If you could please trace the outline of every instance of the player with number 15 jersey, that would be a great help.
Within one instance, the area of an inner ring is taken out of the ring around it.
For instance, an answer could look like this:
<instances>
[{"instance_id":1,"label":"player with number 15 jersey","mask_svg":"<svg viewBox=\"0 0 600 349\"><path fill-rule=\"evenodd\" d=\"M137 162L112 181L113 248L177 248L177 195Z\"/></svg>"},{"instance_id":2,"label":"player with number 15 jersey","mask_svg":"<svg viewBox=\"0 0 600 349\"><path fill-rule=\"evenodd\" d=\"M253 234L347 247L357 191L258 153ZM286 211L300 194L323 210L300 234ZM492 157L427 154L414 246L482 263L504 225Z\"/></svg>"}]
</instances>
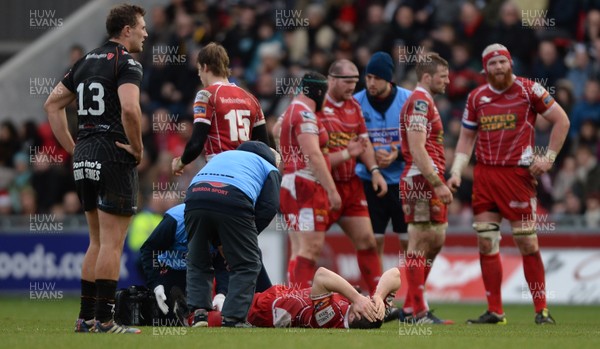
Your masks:
<instances>
[{"instance_id":1,"label":"player with number 15 jersey","mask_svg":"<svg viewBox=\"0 0 600 349\"><path fill-rule=\"evenodd\" d=\"M220 44L210 43L200 50L197 59L198 74L205 88L198 92L193 106L194 118L194 125L192 135L186 146L183 155L174 159L172 165L173 174L180 175L187 164L194 161L204 149L207 162L215 155L228 150L235 150L242 143L249 140L258 140L269 145L264 116L259 103L253 95L227 80L230 74L229 65L229 58L225 49Z\"/></svg>"}]
</instances>

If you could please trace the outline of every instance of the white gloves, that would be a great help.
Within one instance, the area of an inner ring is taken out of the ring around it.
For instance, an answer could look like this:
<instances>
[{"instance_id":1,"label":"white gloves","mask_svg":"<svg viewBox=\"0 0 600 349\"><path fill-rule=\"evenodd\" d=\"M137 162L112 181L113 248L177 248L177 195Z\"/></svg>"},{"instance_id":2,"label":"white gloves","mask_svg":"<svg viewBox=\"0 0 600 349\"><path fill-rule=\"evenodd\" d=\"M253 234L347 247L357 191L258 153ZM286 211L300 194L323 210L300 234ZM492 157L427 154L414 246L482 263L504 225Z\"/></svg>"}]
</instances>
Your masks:
<instances>
[{"instance_id":1,"label":"white gloves","mask_svg":"<svg viewBox=\"0 0 600 349\"><path fill-rule=\"evenodd\" d=\"M223 304L225 300L225 295L224 295L220 293L216 295L215 294L212 305L213 305L213 309L220 311L222 311Z\"/></svg>"},{"instance_id":2,"label":"white gloves","mask_svg":"<svg viewBox=\"0 0 600 349\"><path fill-rule=\"evenodd\" d=\"M165 315L168 313L169 309L168 305L165 302L167 299L163 285L159 285L154 288L154 292L157 303L160 309Z\"/></svg>"}]
</instances>

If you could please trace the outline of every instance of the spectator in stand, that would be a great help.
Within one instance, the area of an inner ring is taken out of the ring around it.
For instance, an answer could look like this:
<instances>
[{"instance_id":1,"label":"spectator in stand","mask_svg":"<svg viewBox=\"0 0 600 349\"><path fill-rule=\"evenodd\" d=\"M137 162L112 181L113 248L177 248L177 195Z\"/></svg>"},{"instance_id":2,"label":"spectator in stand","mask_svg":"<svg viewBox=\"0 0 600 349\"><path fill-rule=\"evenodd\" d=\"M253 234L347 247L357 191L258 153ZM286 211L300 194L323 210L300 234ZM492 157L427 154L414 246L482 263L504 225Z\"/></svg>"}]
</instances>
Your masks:
<instances>
[{"instance_id":1,"label":"spectator in stand","mask_svg":"<svg viewBox=\"0 0 600 349\"><path fill-rule=\"evenodd\" d=\"M470 44L471 52L483 52L484 48L493 41L491 39L491 29L485 22L480 9L472 2L467 1L462 4L459 20L456 31L459 40Z\"/></svg>"},{"instance_id":2,"label":"spectator in stand","mask_svg":"<svg viewBox=\"0 0 600 349\"><path fill-rule=\"evenodd\" d=\"M539 43L537 56L534 63L532 73L532 77L542 85L547 88L554 86L559 79L564 78L567 74L567 68L554 42L548 40L544 40Z\"/></svg>"},{"instance_id":3,"label":"spectator in stand","mask_svg":"<svg viewBox=\"0 0 600 349\"><path fill-rule=\"evenodd\" d=\"M364 29L360 31L358 38L357 45L368 47L371 52L377 51L383 45L390 26L384 21L383 14L384 7L379 3L372 3L368 6L366 15L367 19Z\"/></svg>"},{"instance_id":4,"label":"spectator in stand","mask_svg":"<svg viewBox=\"0 0 600 349\"><path fill-rule=\"evenodd\" d=\"M577 181L576 162L575 157L568 155L570 156L565 157L561 167L556 176L553 185L552 196L555 202L560 202L564 201L568 192L572 190L572 188Z\"/></svg>"},{"instance_id":5,"label":"spectator in stand","mask_svg":"<svg viewBox=\"0 0 600 349\"><path fill-rule=\"evenodd\" d=\"M517 73L523 73L530 68L535 54L535 48L537 45L537 40L534 30L529 27L522 24L521 11L516 3L511 0L503 3L500 9L500 18L492 33L493 41L502 43L508 48L511 53Z\"/></svg>"},{"instance_id":6,"label":"spectator in stand","mask_svg":"<svg viewBox=\"0 0 600 349\"><path fill-rule=\"evenodd\" d=\"M386 52L391 52L393 48L392 45L400 45L410 47L414 47L427 35L421 28L420 30L415 22L415 15L413 9L409 6L405 4L401 4L396 10L387 34L383 43L382 50Z\"/></svg>"},{"instance_id":7,"label":"spectator in stand","mask_svg":"<svg viewBox=\"0 0 600 349\"><path fill-rule=\"evenodd\" d=\"M574 187L573 191L580 199L585 197L587 194L600 192L600 166L591 148L584 146L579 146L576 151L575 157L577 164L577 182Z\"/></svg>"},{"instance_id":8,"label":"spectator in stand","mask_svg":"<svg viewBox=\"0 0 600 349\"><path fill-rule=\"evenodd\" d=\"M600 227L600 192L594 193L587 196L586 203L585 213L584 215L587 228L592 228L596 229Z\"/></svg>"},{"instance_id":9,"label":"spectator in stand","mask_svg":"<svg viewBox=\"0 0 600 349\"><path fill-rule=\"evenodd\" d=\"M10 168L14 168L13 158L16 153L20 148L20 144L17 129L12 121L4 121L0 126L0 166L5 166Z\"/></svg>"},{"instance_id":10,"label":"spectator in stand","mask_svg":"<svg viewBox=\"0 0 600 349\"><path fill-rule=\"evenodd\" d=\"M239 14L237 17L237 22L231 29L227 31L221 45L226 49L232 65L239 63L245 66L250 63L258 43L256 19L256 11L252 6L243 4L244 5L239 5Z\"/></svg>"},{"instance_id":11,"label":"spectator in stand","mask_svg":"<svg viewBox=\"0 0 600 349\"><path fill-rule=\"evenodd\" d=\"M583 100L576 103L573 107L571 115L571 127L569 135L572 139L576 139L581 130L581 126L585 120L592 120L595 124L600 124L600 82L593 79L591 79L586 81Z\"/></svg>"},{"instance_id":12,"label":"spectator in stand","mask_svg":"<svg viewBox=\"0 0 600 349\"><path fill-rule=\"evenodd\" d=\"M460 119L469 92L481 84L485 83L485 77L478 71L474 69L468 45L464 43L457 43L452 46L452 58L450 62L450 76L449 74L450 84L448 85L447 94L449 99L452 104L453 110L452 115Z\"/></svg>"},{"instance_id":13,"label":"spectator in stand","mask_svg":"<svg viewBox=\"0 0 600 349\"><path fill-rule=\"evenodd\" d=\"M565 78L573 85L573 93L577 101L583 99L586 81L592 76L592 68L586 47L582 44L576 44L574 48L574 52L571 54L570 67Z\"/></svg>"}]
</instances>

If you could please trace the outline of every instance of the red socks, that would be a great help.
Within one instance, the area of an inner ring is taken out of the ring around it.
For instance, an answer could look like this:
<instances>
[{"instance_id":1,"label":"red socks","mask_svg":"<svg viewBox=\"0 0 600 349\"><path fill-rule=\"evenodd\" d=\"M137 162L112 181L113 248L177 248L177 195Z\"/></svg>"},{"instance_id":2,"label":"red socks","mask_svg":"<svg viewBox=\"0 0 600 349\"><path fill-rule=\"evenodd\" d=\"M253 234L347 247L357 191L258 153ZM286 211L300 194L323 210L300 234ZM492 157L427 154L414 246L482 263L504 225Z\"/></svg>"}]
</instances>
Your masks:
<instances>
[{"instance_id":1,"label":"red socks","mask_svg":"<svg viewBox=\"0 0 600 349\"><path fill-rule=\"evenodd\" d=\"M363 278L367 284L369 291L371 295L375 292L379 279L382 273L382 269L378 254L376 248L371 248L373 249L359 250L357 252L357 259L359 268L361 272Z\"/></svg>"},{"instance_id":2,"label":"red socks","mask_svg":"<svg viewBox=\"0 0 600 349\"><path fill-rule=\"evenodd\" d=\"M419 255L416 253L408 253L406 256L406 267L408 287L407 300L406 305L411 305L413 309L413 314L419 314L427 310L424 300L423 294L425 281L425 266L426 260L424 256Z\"/></svg>"},{"instance_id":3,"label":"red socks","mask_svg":"<svg viewBox=\"0 0 600 349\"><path fill-rule=\"evenodd\" d=\"M485 255L480 253L480 262L482 274L484 284L488 303L488 311L503 315L501 291L502 273L502 266L499 252L493 255Z\"/></svg>"},{"instance_id":4,"label":"red socks","mask_svg":"<svg viewBox=\"0 0 600 349\"><path fill-rule=\"evenodd\" d=\"M547 307L545 289L545 274L544 265L539 250L537 252L527 255L522 256L525 279L526 279L533 301L536 314Z\"/></svg>"},{"instance_id":5,"label":"red socks","mask_svg":"<svg viewBox=\"0 0 600 349\"><path fill-rule=\"evenodd\" d=\"M289 284L293 284L296 281L294 273L297 262L296 263L296 258L292 259L291 257L288 262L288 267L287 272L288 282Z\"/></svg>"},{"instance_id":6,"label":"red socks","mask_svg":"<svg viewBox=\"0 0 600 349\"><path fill-rule=\"evenodd\" d=\"M301 256L296 256L296 264L294 270L294 287L302 288L306 288L311 287L313 278L316 270L316 262Z\"/></svg>"}]
</instances>

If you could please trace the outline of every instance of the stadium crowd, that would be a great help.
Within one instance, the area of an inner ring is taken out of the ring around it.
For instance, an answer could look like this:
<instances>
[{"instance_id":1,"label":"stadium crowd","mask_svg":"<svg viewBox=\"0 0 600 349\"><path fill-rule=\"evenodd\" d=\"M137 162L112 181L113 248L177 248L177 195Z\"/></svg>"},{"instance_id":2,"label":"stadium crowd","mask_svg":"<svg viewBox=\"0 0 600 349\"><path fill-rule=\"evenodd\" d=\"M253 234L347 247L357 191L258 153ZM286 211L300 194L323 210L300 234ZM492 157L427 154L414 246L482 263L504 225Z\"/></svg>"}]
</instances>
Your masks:
<instances>
[{"instance_id":1,"label":"stadium crowd","mask_svg":"<svg viewBox=\"0 0 600 349\"><path fill-rule=\"evenodd\" d=\"M334 59L349 59L357 65L361 77L356 90L364 89L364 73L367 62L375 51L388 51L395 59L394 81L401 86L413 90L416 84L413 57L430 50L437 52L450 62L450 83L446 95L439 95L436 101L445 127L446 158L451 160L458 137L467 94L486 79L481 72L481 53L487 45L496 42L502 43L511 51L516 75L527 77L546 87L566 111L572 124L568 139L551 172L542 176L538 182L539 212L556 215L583 215L586 227L600 228L600 0L482 1L405 0L373 1L247 1L233 2L172 0L167 6L151 8L147 17L150 30L143 51L138 57L144 68L142 91L144 160L138 165L140 180L140 209L160 215L182 199L194 169L177 178L171 174L171 159L181 154L192 131L193 99L200 87L196 64L197 50L212 41L220 42L226 49L231 60L231 81L247 89L258 98L264 112L269 130L290 102L304 70L309 69L324 73ZM82 212L70 172L71 160L55 139L48 123L28 120L21 123L5 120L0 126L0 215L25 215L37 213L73 214ZM449 211L463 223L470 224L472 165ZM547 146L551 127L543 118L538 118L536 126L536 145ZM70 65L92 48L74 45L70 53ZM68 115L72 121L76 116L74 106Z\"/></svg>"}]
</instances>

